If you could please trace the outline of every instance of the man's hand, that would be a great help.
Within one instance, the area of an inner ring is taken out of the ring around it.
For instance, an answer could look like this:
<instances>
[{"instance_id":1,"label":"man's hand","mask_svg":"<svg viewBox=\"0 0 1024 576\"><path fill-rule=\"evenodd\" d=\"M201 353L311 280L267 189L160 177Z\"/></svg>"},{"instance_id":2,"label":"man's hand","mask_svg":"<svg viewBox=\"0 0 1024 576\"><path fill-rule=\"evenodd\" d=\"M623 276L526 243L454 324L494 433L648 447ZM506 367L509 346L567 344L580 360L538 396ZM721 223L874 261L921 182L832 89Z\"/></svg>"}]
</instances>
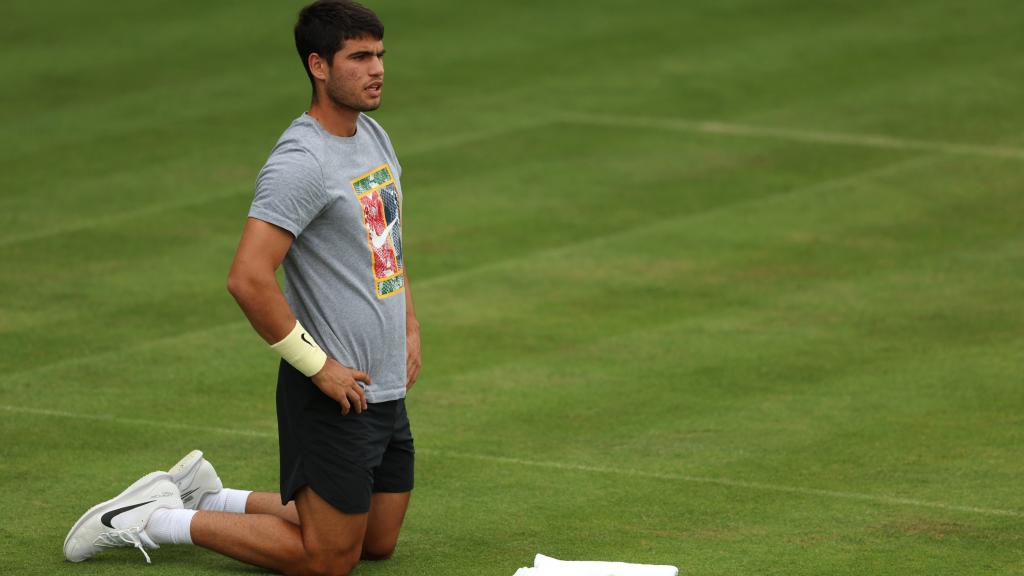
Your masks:
<instances>
[{"instance_id":1,"label":"man's hand","mask_svg":"<svg viewBox=\"0 0 1024 576\"><path fill-rule=\"evenodd\" d=\"M357 414L367 409L366 397L360 382L370 385L371 381L367 373L349 368L342 365L332 358L328 358L323 368L310 379L325 394L338 402L342 408L342 414L347 415L353 408Z\"/></svg>"},{"instance_id":2,"label":"man's hand","mask_svg":"<svg viewBox=\"0 0 1024 576\"><path fill-rule=\"evenodd\" d=\"M420 371L421 363L420 340L420 328L419 324L413 317L407 320L407 338L406 342L407 352L407 383L406 387L407 391L411 389L417 378Z\"/></svg>"}]
</instances>

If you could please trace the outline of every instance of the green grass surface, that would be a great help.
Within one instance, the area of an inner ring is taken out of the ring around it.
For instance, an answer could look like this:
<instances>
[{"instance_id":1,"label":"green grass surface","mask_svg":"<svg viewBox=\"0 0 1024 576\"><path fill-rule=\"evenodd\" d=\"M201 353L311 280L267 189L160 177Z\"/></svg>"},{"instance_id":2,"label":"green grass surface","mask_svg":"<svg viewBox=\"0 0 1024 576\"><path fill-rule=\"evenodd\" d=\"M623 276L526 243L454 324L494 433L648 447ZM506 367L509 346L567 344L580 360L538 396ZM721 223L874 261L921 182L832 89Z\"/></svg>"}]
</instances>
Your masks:
<instances>
[{"instance_id":1,"label":"green grass surface","mask_svg":"<svg viewBox=\"0 0 1024 576\"><path fill-rule=\"evenodd\" d=\"M387 26L388 82L378 120L389 130L404 165L406 258L423 330L424 371L408 402L419 449L417 489L395 558L357 569L364 575L510 575L539 552L559 557L677 564L686 575L780 574L1024 574L1024 160L1019 1L842 2L709 0L698 2L375 2ZM111 551L78 566L62 562L61 540L80 513L150 470L168 467L191 448L203 448L229 486L273 490L278 484L273 359L223 287L258 170L280 132L307 104L308 86L289 38L298 2L119 2L42 4L8 1L0 29L0 359L0 574L111 575L145 569L137 550ZM201 549L163 547L146 574L253 573L252 569Z\"/></svg>"}]
</instances>

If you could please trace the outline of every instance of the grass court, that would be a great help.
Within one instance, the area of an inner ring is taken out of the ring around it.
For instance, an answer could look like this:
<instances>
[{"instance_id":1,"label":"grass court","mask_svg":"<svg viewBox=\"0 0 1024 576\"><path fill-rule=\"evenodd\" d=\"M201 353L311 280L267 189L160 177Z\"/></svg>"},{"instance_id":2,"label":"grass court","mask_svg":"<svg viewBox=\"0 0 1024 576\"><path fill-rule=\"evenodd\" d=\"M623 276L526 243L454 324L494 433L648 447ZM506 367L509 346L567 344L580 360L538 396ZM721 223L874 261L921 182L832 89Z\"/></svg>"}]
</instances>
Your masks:
<instances>
[{"instance_id":1,"label":"grass court","mask_svg":"<svg viewBox=\"0 0 1024 576\"><path fill-rule=\"evenodd\" d=\"M418 449L417 485L397 553L389 563L360 565L360 576L509 576L538 552L561 558L676 564L684 575L1024 574L1024 132L1020 2L730 0L610 2L371 2L387 26L385 104L374 116L389 131L404 167L406 261L423 333L423 372L408 401ZM166 469L192 448L203 449L229 487L276 490L278 479L274 391L276 358L249 327L224 285L259 170L278 135L308 105L309 88L290 36L300 2L6 2L0 30L0 488L0 573L25 575L236 574L256 571L201 549L163 547L148 567L135 549L111 551L77 566L62 561L61 541L79 514L153 469Z\"/></svg>"}]
</instances>

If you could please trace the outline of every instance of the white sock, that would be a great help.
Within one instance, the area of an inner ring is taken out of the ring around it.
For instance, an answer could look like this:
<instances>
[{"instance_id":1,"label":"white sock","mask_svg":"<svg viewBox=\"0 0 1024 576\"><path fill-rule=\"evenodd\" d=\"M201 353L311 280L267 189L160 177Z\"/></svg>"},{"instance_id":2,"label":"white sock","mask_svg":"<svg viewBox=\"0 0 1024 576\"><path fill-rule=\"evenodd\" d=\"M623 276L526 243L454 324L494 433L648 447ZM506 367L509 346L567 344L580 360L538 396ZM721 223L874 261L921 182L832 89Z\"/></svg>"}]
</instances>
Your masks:
<instances>
[{"instance_id":1,"label":"white sock","mask_svg":"<svg viewBox=\"0 0 1024 576\"><path fill-rule=\"evenodd\" d=\"M217 492L206 494L201 498L199 505L199 510L238 513L245 513L246 502L252 491L224 488Z\"/></svg>"},{"instance_id":2,"label":"white sock","mask_svg":"<svg viewBox=\"0 0 1024 576\"><path fill-rule=\"evenodd\" d=\"M191 522L196 511L188 509L166 509L162 508L153 512L144 530L153 542L157 544L192 544L190 529Z\"/></svg>"}]
</instances>

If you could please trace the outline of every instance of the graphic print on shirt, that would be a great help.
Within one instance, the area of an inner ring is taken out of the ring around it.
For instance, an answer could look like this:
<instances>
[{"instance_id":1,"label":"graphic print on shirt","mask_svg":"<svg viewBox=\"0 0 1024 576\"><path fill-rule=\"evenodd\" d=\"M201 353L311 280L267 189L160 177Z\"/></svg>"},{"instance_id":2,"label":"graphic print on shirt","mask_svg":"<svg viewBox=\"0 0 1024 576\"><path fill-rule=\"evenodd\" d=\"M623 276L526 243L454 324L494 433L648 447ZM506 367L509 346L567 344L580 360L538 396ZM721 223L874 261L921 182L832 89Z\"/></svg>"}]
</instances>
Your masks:
<instances>
[{"instance_id":1,"label":"graphic print on shirt","mask_svg":"<svg viewBox=\"0 0 1024 576\"><path fill-rule=\"evenodd\" d=\"M376 296L380 299L402 292L404 288L404 269L402 255L399 193L393 176L393 172L387 163L351 181L352 187L362 207L364 225L367 230L367 241L372 257L371 263L374 279Z\"/></svg>"}]
</instances>

